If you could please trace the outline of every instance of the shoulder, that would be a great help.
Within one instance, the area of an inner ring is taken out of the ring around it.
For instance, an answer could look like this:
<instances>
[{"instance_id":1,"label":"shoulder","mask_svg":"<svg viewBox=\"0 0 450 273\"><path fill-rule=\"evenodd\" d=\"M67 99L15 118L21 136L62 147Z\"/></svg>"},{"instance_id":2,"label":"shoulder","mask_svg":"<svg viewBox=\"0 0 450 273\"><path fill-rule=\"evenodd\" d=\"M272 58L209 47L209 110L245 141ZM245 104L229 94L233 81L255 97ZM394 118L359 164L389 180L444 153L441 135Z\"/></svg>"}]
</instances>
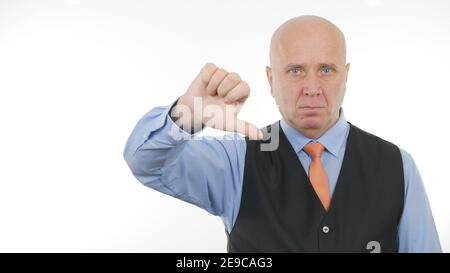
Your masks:
<instances>
[{"instance_id":1,"label":"shoulder","mask_svg":"<svg viewBox=\"0 0 450 273\"><path fill-rule=\"evenodd\" d=\"M369 152L370 154L383 155L387 155L391 158L396 158L399 162L402 156L400 148L395 144L378 136L368 132L350 123L350 128L349 139L351 138L354 143L359 146L365 151Z\"/></svg>"},{"instance_id":2,"label":"shoulder","mask_svg":"<svg viewBox=\"0 0 450 273\"><path fill-rule=\"evenodd\" d=\"M365 142L370 143L381 145L393 148L399 150L399 147L395 144L382 138L378 136L368 132L350 123L350 131L353 135L358 137L360 140Z\"/></svg>"}]
</instances>

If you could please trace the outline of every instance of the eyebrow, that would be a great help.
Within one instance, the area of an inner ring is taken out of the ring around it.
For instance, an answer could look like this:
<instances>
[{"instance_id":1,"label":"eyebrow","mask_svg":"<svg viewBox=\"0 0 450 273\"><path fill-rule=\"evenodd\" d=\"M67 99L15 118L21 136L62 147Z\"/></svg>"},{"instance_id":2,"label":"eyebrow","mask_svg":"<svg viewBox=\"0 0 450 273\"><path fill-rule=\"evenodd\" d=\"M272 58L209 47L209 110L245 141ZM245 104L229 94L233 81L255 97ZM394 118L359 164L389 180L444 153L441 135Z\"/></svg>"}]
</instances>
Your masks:
<instances>
[{"instance_id":1,"label":"eyebrow","mask_svg":"<svg viewBox=\"0 0 450 273\"><path fill-rule=\"evenodd\" d=\"M300 64L290 63L285 66L285 68L286 70L294 68L302 68L306 66L304 64ZM337 66L333 63L319 63L319 67L330 67L336 70L337 68Z\"/></svg>"}]
</instances>

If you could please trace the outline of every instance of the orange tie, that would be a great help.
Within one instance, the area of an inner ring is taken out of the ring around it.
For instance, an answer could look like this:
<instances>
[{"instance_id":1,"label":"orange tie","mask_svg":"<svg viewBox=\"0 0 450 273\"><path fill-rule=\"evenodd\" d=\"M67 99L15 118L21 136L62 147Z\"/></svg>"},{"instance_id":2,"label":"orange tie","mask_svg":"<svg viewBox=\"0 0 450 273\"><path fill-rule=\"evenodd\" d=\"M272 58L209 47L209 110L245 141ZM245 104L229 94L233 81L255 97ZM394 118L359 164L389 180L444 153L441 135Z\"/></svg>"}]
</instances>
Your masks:
<instances>
[{"instance_id":1,"label":"orange tie","mask_svg":"<svg viewBox=\"0 0 450 273\"><path fill-rule=\"evenodd\" d=\"M310 180L313 187L322 204L326 211L328 211L330 203L330 199L328 187L328 178L325 170L322 163L321 159L321 155L324 150L324 146L317 142L310 142L303 147L304 151L313 159L310 165L309 174Z\"/></svg>"}]
</instances>

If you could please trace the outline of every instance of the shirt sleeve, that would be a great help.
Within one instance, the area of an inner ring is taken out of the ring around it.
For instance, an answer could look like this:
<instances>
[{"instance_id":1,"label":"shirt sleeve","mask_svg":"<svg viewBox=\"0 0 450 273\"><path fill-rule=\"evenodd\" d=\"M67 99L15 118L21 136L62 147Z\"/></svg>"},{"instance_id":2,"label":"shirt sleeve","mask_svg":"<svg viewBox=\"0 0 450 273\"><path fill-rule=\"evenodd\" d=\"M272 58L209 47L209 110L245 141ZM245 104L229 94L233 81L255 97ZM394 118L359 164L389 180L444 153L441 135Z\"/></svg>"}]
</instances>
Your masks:
<instances>
[{"instance_id":1,"label":"shirt sleeve","mask_svg":"<svg viewBox=\"0 0 450 273\"><path fill-rule=\"evenodd\" d=\"M142 117L137 124L129 137L124 150L124 157L134 176L144 185L165 194L175 197L204 209L214 215L222 217L227 230L231 230L233 222L237 214L241 196L246 145L244 138L237 134L228 134L222 137L200 137L197 133L192 135L179 128L172 120L168 114L172 105L154 108Z\"/></svg>"},{"instance_id":2,"label":"shirt sleeve","mask_svg":"<svg viewBox=\"0 0 450 273\"><path fill-rule=\"evenodd\" d=\"M425 189L418 169L411 155L401 149L403 163L405 183L405 193L404 210L399 225L398 237L399 243L399 252L442 252L438 235Z\"/></svg>"}]
</instances>

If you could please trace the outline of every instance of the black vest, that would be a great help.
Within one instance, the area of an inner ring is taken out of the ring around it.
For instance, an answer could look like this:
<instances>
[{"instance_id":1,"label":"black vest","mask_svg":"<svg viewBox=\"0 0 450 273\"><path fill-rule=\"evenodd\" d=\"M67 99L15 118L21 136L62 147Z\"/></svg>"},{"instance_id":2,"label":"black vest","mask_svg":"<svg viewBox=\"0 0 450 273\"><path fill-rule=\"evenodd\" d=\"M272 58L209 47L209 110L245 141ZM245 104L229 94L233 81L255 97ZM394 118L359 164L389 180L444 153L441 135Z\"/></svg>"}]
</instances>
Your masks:
<instances>
[{"instance_id":1,"label":"black vest","mask_svg":"<svg viewBox=\"0 0 450 273\"><path fill-rule=\"evenodd\" d=\"M332 198L329 212L325 211L308 178L293 148L280 127L279 128L279 148L273 151L261 151L260 147L262 142L246 140L247 146L242 194L239 212L232 230L228 237L228 252L368 252L372 250L384 252L398 252L398 243L397 234L399 221L402 214L404 201L404 178L401 154L397 146L362 130L351 124L343 162ZM270 131L273 126L280 126L278 121L264 129Z\"/></svg>"}]
</instances>

